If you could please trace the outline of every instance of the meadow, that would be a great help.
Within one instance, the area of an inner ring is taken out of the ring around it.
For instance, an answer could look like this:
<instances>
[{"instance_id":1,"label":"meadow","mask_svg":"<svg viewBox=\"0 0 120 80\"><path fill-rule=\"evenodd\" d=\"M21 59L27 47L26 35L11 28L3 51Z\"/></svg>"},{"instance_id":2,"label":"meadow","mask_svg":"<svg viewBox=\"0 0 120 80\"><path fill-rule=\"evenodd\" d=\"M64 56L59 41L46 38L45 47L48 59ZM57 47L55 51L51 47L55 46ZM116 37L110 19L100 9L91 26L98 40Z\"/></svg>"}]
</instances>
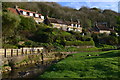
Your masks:
<instances>
[{"instance_id":1,"label":"meadow","mask_svg":"<svg viewBox=\"0 0 120 80\"><path fill-rule=\"evenodd\" d=\"M111 51L94 52L82 52L69 55L68 57L55 64L54 64L46 71L41 75L37 78L119 78L120 72L119 65L120 67L119 59L120 61L120 50L113 50Z\"/></svg>"}]
</instances>

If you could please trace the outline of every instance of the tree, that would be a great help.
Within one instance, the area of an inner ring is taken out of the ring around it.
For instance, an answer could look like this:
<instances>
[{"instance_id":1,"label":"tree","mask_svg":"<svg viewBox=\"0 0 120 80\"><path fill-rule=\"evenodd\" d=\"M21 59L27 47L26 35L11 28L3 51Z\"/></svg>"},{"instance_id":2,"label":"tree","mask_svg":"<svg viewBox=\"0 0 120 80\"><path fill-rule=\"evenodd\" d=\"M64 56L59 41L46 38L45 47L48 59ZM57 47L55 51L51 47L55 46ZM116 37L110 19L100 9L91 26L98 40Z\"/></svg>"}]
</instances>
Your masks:
<instances>
[{"instance_id":1,"label":"tree","mask_svg":"<svg viewBox=\"0 0 120 80\"><path fill-rule=\"evenodd\" d=\"M2 21L3 19L2 26L2 33L4 38L2 39L6 40L7 37L15 36L15 30L18 26L21 20L19 16L14 14L10 12L3 12ZM4 42L4 41L3 40L3 42Z\"/></svg>"},{"instance_id":2,"label":"tree","mask_svg":"<svg viewBox=\"0 0 120 80\"><path fill-rule=\"evenodd\" d=\"M105 37L101 37L99 40L100 43L110 45L117 45L118 43L118 38L113 36L103 36Z\"/></svg>"},{"instance_id":3,"label":"tree","mask_svg":"<svg viewBox=\"0 0 120 80\"><path fill-rule=\"evenodd\" d=\"M21 20L21 22L19 26L19 29L23 30L32 31L36 30L36 24L35 20L31 17L27 18L29 17L26 17L20 16Z\"/></svg>"}]
</instances>

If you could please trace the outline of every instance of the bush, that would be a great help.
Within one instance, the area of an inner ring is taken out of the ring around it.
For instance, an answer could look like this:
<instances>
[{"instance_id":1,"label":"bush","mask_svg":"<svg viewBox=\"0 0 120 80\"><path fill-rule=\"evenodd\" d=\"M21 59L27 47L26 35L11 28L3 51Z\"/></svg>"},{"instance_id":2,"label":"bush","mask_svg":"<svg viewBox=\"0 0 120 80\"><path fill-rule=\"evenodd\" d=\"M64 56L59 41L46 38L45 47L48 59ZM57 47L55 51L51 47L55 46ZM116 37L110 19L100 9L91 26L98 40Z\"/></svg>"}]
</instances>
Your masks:
<instances>
[{"instance_id":1,"label":"bush","mask_svg":"<svg viewBox=\"0 0 120 80\"><path fill-rule=\"evenodd\" d=\"M117 49L117 47L115 46L103 44L100 44L99 47L100 49L105 50Z\"/></svg>"},{"instance_id":2,"label":"bush","mask_svg":"<svg viewBox=\"0 0 120 80\"><path fill-rule=\"evenodd\" d=\"M101 40L99 42L103 44L112 45L117 45L118 44L118 40L117 37L111 36L104 36L106 37L102 37L98 40Z\"/></svg>"},{"instance_id":3,"label":"bush","mask_svg":"<svg viewBox=\"0 0 120 80\"><path fill-rule=\"evenodd\" d=\"M3 48L14 48L12 49L17 48L19 48L15 45L9 44L3 44Z\"/></svg>"},{"instance_id":4,"label":"bush","mask_svg":"<svg viewBox=\"0 0 120 80\"><path fill-rule=\"evenodd\" d=\"M12 32L13 34L15 30L18 26L21 20L19 16L14 14L10 12L3 12L2 19L2 23L3 27L2 25L2 31L3 35L8 35L9 36L13 35Z\"/></svg>"},{"instance_id":5,"label":"bush","mask_svg":"<svg viewBox=\"0 0 120 80\"><path fill-rule=\"evenodd\" d=\"M19 26L20 31L21 30L25 30L32 31L36 30L36 23L34 19L32 18L31 18L20 16L21 20L21 22Z\"/></svg>"},{"instance_id":6,"label":"bush","mask_svg":"<svg viewBox=\"0 0 120 80\"><path fill-rule=\"evenodd\" d=\"M65 41L65 45L68 46L73 46L71 45L78 46L94 46L94 41L90 40L92 41L82 41L76 40L78 41Z\"/></svg>"}]
</instances>

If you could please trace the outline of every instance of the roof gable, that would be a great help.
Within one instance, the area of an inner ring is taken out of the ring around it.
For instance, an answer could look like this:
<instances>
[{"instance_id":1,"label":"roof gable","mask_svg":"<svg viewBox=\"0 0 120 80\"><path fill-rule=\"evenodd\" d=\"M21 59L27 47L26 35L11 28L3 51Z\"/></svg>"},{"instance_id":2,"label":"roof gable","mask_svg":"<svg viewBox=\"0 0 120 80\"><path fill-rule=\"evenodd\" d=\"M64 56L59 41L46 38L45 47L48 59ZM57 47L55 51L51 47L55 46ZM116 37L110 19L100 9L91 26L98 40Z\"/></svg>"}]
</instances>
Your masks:
<instances>
[{"instance_id":1,"label":"roof gable","mask_svg":"<svg viewBox=\"0 0 120 80\"><path fill-rule=\"evenodd\" d=\"M19 14L16 9L12 8L7 8L7 10L12 11L10 12L14 12L13 13L18 15Z\"/></svg>"}]
</instances>

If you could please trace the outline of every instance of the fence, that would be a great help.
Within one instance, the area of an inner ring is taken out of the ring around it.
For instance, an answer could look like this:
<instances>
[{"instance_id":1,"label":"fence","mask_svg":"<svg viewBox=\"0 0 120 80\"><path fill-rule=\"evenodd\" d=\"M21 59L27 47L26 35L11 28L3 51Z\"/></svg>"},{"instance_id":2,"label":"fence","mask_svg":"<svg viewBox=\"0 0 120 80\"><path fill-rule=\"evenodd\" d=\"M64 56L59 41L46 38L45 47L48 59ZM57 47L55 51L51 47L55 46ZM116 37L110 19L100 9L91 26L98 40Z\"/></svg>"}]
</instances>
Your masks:
<instances>
[{"instance_id":1,"label":"fence","mask_svg":"<svg viewBox=\"0 0 120 80\"><path fill-rule=\"evenodd\" d=\"M10 57L19 56L24 55L28 55L33 54L42 53L43 49L43 47L39 47L41 48L28 48L14 49L0 49L0 55L3 55L1 56L5 58Z\"/></svg>"}]
</instances>

